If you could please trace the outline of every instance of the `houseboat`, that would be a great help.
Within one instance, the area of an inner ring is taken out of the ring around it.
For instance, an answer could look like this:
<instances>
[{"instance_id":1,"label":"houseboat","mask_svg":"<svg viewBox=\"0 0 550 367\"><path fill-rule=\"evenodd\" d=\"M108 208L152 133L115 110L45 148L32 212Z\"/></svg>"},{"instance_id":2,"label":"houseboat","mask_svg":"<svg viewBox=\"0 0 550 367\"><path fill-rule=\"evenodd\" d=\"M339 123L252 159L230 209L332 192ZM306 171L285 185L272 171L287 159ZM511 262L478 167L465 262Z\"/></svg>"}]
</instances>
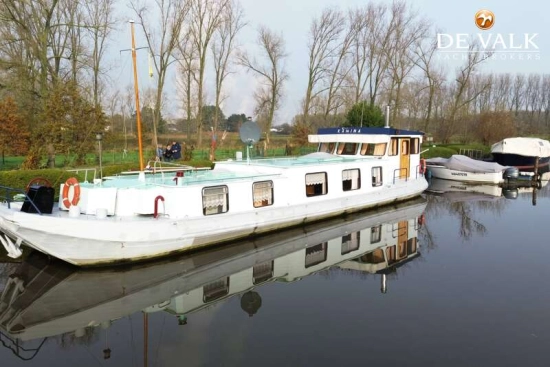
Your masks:
<instances>
[{"instance_id":1,"label":"houseboat","mask_svg":"<svg viewBox=\"0 0 550 367\"><path fill-rule=\"evenodd\" d=\"M174 316L173 321L182 325L197 311L237 296L241 298L241 308L251 316L259 311L261 286L273 282L294 282L315 273L337 266L346 271L360 271L376 275L404 264L419 256L421 244L418 238L426 205L426 199L418 198L398 205L331 219L241 242L145 264L99 269L82 269L34 251L13 271L0 297L0 336L4 346L13 349L14 353L26 353L25 358L30 359L36 352L23 342L32 341L34 346L42 346L44 338L60 335L79 338L86 334L86 329L102 328L108 330L112 323L121 318L139 312L149 313L166 312ZM355 259L362 265L354 266L349 262Z\"/></svg>"},{"instance_id":2,"label":"houseboat","mask_svg":"<svg viewBox=\"0 0 550 367\"><path fill-rule=\"evenodd\" d=\"M57 203L53 203L53 189L43 182L38 186L30 185L22 202L13 202L14 188L3 187L4 200L0 207L0 241L11 257L20 257L24 245L78 266L93 266L144 260L256 235L348 213L406 200L419 196L429 186L420 169L420 148L423 136L421 132L386 128L342 128L320 129L318 134L309 136L309 142L318 144L318 151L304 156L266 159L246 159L217 162L212 170L183 169L177 172L157 172L153 174L121 175L90 183L71 178L59 186L61 194Z\"/></svg>"}]
</instances>

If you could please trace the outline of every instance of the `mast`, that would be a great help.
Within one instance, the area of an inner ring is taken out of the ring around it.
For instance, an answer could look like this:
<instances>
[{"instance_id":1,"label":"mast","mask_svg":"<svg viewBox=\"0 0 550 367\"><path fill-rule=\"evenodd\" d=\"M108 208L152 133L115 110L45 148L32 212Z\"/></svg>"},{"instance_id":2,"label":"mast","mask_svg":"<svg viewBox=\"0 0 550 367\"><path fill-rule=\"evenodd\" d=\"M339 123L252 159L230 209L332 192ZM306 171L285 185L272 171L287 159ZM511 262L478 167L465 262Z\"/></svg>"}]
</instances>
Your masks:
<instances>
[{"instance_id":1,"label":"mast","mask_svg":"<svg viewBox=\"0 0 550 367\"><path fill-rule=\"evenodd\" d=\"M130 19L131 29L132 47L131 49L133 65L134 83L135 94L136 116L137 129L138 141L138 150L140 167L140 171L144 171L143 153L142 138L141 119L141 115L139 99L139 94L138 81L136 61L136 50L134 32L134 21Z\"/></svg>"}]
</instances>

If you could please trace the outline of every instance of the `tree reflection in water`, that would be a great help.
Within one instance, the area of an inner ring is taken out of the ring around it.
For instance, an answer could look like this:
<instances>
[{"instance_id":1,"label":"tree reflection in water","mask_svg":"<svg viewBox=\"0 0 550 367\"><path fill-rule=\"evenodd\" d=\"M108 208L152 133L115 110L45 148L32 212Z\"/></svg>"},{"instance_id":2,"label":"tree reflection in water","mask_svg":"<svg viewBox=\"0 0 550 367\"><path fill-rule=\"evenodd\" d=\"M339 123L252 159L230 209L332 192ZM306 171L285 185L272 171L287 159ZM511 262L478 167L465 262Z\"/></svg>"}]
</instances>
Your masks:
<instances>
[{"instance_id":1,"label":"tree reflection in water","mask_svg":"<svg viewBox=\"0 0 550 367\"><path fill-rule=\"evenodd\" d=\"M449 191L439 192L427 192L425 196L427 200L426 215L432 218L444 216L449 216L458 219L459 227L459 234L463 241L468 241L476 234L482 236L487 235L487 227L480 220L476 218L476 213L485 213L490 212L496 217L500 216L504 211L509 202L501 195L501 190L491 190L494 195L485 193L487 192L476 191L468 186L458 183L459 184L449 185ZM433 239L429 230L429 221L424 227L424 234L428 249L435 247Z\"/></svg>"}]
</instances>

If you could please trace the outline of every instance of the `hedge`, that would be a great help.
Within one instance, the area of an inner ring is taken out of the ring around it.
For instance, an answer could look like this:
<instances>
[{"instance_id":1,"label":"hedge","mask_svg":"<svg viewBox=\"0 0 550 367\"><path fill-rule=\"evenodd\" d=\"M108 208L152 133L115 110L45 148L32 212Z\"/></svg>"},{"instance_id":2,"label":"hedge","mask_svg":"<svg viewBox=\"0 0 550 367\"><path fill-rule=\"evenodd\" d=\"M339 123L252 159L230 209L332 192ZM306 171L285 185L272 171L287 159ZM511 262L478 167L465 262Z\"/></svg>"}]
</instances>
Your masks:
<instances>
[{"instance_id":1,"label":"hedge","mask_svg":"<svg viewBox=\"0 0 550 367\"><path fill-rule=\"evenodd\" d=\"M66 169L49 169L27 170L0 171L0 186L18 189L25 190L27 186L33 179L40 178L47 179L55 190L55 195L56 201L59 196L60 185L66 181L69 177L76 177L80 183L86 181L93 182L95 168L95 178L100 178L99 170L96 166L91 168L83 168L64 170ZM103 173L103 177L117 175L125 171L138 171L140 166L135 163L124 163L126 164L109 165L102 168ZM199 160L190 162L180 162L184 164L197 167L213 167L210 161ZM5 189L0 189L1 200L5 200L5 196L7 193Z\"/></svg>"}]
</instances>

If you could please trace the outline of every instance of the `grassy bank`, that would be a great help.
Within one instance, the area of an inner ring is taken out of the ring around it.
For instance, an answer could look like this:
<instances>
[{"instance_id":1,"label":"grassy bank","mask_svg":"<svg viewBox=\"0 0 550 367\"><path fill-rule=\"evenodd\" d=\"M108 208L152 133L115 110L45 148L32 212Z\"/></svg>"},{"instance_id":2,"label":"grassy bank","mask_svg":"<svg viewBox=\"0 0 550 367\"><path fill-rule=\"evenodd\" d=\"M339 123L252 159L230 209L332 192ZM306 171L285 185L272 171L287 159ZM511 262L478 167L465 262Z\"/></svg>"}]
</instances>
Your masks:
<instances>
[{"instance_id":1,"label":"grassy bank","mask_svg":"<svg viewBox=\"0 0 550 367\"><path fill-rule=\"evenodd\" d=\"M433 144L429 145L427 144L423 144L422 149L422 157L427 158L442 157L447 158L455 154L465 154L466 152L471 153L474 158L482 158L490 156L490 147L479 144Z\"/></svg>"}]
</instances>

